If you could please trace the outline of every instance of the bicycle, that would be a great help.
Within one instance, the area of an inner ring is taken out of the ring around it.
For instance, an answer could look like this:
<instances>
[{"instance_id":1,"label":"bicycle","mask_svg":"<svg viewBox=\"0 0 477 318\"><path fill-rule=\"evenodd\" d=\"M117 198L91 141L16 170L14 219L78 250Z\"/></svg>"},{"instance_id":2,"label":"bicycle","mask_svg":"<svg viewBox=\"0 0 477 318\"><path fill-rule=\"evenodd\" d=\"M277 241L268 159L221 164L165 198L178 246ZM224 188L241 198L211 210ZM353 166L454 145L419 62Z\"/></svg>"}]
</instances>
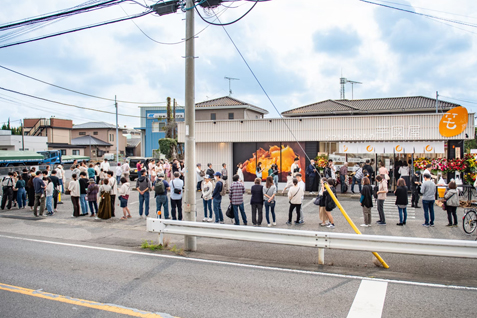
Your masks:
<instances>
[{"instance_id":1,"label":"bicycle","mask_svg":"<svg viewBox=\"0 0 477 318\"><path fill-rule=\"evenodd\" d=\"M470 208L468 209L464 209L463 224L463 229L466 234L470 235L476 230L477 226L477 210L474 208Z\"/></svg>"}]
</instances>

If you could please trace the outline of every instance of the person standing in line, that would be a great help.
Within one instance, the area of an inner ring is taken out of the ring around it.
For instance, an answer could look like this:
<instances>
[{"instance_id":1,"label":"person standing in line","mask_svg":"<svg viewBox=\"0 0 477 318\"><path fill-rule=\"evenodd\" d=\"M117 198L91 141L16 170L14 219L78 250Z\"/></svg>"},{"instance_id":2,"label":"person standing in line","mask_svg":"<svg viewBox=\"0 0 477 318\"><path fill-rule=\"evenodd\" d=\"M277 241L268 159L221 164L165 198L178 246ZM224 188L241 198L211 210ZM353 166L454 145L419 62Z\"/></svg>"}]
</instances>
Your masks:
<instances>
[{"instance_id":1,"label":"person standing in line","mask_svg":"<svg viewBox=\"0 0 477 318\"><path fill-rule=\"evenodd\" d=\"M314 158L310 160L310 165L307 166L306 170L307 186L307 190L311 193L309 194L314 194L315 191L318 191L319 178L319 174L316 168L315 162Z\"/></svg>"},{"instance_id":2,"label":"person standing in line","mask_svg":"<svg viewBox=\"0 0 477 318\"><path fill-rule=\"evenodd\" d=\"M123 217L121 217L122 220L126 220L127 218L131 218L130 210L129 210L128 206L127 206L130 193L130 185L128 181L125 177L120 178L121 186L118 190L120 205L121 208L123 208Z\"/></svg>"},{"instance_id":3,"label":"person standing in line","mask_svg":"<svg viewBox=\"0 0 477 318\"><path fill-rule=\"evenodd\" d=\"M115 201L117 194L118 190L118 186L116 178L115 179L113 171L109 171L107 172L109 180L108 184L110 185L111 189L110 195L111 201L111 217L115 217Z\"/></svg>"},{"instance_id":4,"label":"person standing in line","mask_svg":"<svg viewBox=\"0 0 477 318\"><path fill-rule=\"evenodd\" d=\"M387 182L380 175L376 177L376 181L378 182L378 188L377 195L378 193L377 202L377 209L379 214L379 218L380 218L376 223L380 225L386 225L385 217L384 212L384 202L387 196L388 191Z\"/></svg>"},{"instance_id":5,"label":"person standing in line","mask_svg":"<svg viewBox=\"0 0 477 318\"><path fill-rule=\"evenodd\" d=\"M183 161L180 161L180 167L179 165L180 169L179 170L180 174L180 178L184 183L185 181L185 165Z\"/></svg>"},{"instance_id":6,"label":"person standing in line","mask_svg":"<svg viewBox=\"0 0 477 318\"><path fill-rule=\"evenodd\" d=\"M88 179L91 178L95 178L96 172L94 168L94 164L92 163L90 163L88 169L87 168Z\"/></svg>"},{"instance_id":7,"label":"person standing in line","mask_svg":"<svg viewBox=\"0 0 477 318\"><path fill-rule=\"evenodd\" d=\"M81 170L80 172L79 165L75 165L71 167L72 169L72 173L77 175L79 177Z\"/></svg>"},{"instance_id":8,"label":"person standing in line","mask_svg":"<svg viewBox=\"0 0 477 318\"><path fill-rule=\"evenodd\" d=\"M204 179L204 173L201 169L201 164L199 163L198 162L196 170L197 178L197 184L196 188L197 192L201 192L202 187L201 186Z\"/></svg>"},{"instance_id":9,"label":"person standing in line","mask_svg":"<svg viewBox=\"0 0 477 318\"><path fill-rule=\"evenodd\" d=\"M121 165L122 175L125 179L126 178L127 181L129 181L130 169L129 162L128 164L127 160L124 160L124 162L122 166Z\"/></svg>"},{"instance_id":10,"label":"person standing in line","mask_svg":"<svg viewBox=\"0 0 477 318\"><path fill-rule=\"evenodd\" d=\"M233 182L230 188L229 196L230 200L230 205L231 203L234 213L235 225L240 225L239 208L244 225L247 225L247 220L244 208L244 202L243 197L245 192L245 188L243 184L239 180L238 175L233 175ZM252 215L252 220L256 226L253 214ZM253 199L253 192L252 197Z\"/></svg>"},{"instance_id":11,"label":"person standing in line","mask_svg":"<svg viewBox=\"0 0 477 318\"><path fill-rule=\"evenodd\" d=\"M211 180L211 176L207 175L205 175L205 179L202 183L201 186L204 211L204 217L203 222L211 222L213 221L212 217L213 213L212 208L212 200L213 186ZM209 210L209 214L207 213L207 209ZM206 217L209 215L209 218Z\"/></svg>"},{"instance_id":12,"label":"person standing in line","mask_svg":"<svg viewBox=\"0 0 477 318\"><path fill-rule=\"evenodd\" d=\"M295 223L295 225L298 225L300 220L300 211L302 202L302 198L304 194L303 189L299 186L298 185L298 181L295 177L292 181L293 185L288 192L288 196L290 204L289 209L289 213L288 220L286 223L287 225L291 225L293 213L294 212L292 211L296 209L297 215Z\"/></svg>"},{"instance_id":13,"label":"person standing in line","mask_svg":"<svg viewBox=\"0 0 477 318\"><path fill-rule=\"evenodd\" d=\"M346 180L348 177L348 164L346 161L340 169L340 177L341 189L341 193L345 193L346 192L345 189Z\"/></svg>"},{"instance_id":14,"label":"person standing in line","mask_svg":"<svg viewBox=\"0 0 477 318\"><path fill-rule=\"evenodd\" d=\"M322 178L320 186L321 188L319 194L320 196L321 194L321 198L319 206L319 212L320 226L327 226L330 224L328 216L326 212L325 201L325 192L327 192L326 187L325 189L324 183L328 181L327 180L326 178Z\"/></svg>"},{"instance_id":15,"label":"person standing in line","mask_svg":"<svg viewBox=\"0 0 477 318\"><path fill-rule=\"evenodd\" d=\"M389 180L389 172L387 168L386 169L385 164L384 162L380 162L380 167L378 171L379 175L385 180Z\"/></svg>"},{"instance_id":16,"label":"person standing in line","mask_svg":"<svg viewBox=\"0 0 477 318\"><path fill-rule=\"evenodd\" d=\"M402 179L404 179L405 183L408 188L409 191L410 181L410 169L406 161L404 161L399 169L399 173Z\"/></svg>"},{"instance_id":17,"label":"person standing in line","mask_svg":"<svg viewBox=\"0 0 477 318\"><path fill-rule=\"evenodd\" d=\"M106 177L107 179L107 172L105 171L102 170L104 169L100 169L99 178L99 184L103 184L102 183L101 181L105 179Z\"/></svg>"},{"instance_id":18,"label":"person standing in line","mask_svg":"<svg viewBox=\"0 0 477 318\"><path fill-rule=\"evenodd\" d=\"M44 177L44 178L49 176L51 172L51 166L49 165L47 165L44 172L46 173L43 173Z\"/></svg>"},{"instance_id":19,"label":"person standing in line","mask_svg":"<svg viewBox=\"0 0 477 318\"><path fill-rule=\"evenodd\" d=\"M149 214L149 195L150 197L149 191L152 189L152 185L150 181L147 177L146 175L148 170L144 169L142 170L141 171L141 177L137 179L136 184L136 188L139 193L139 212L140 218L142 218L144 207L145 204L145 216L147 217Z\"/></svg>"},{"instance_id":20,"label":"person standing in line","mask_svg":"<svg viewBox=\"0 0 477 318\"><path fill-rule=\"evenodd\" d=\"M171 172L171 166L168 160L166 158L166 160L163 167L165 175L165 178L167 181L171 179L170 170Z\"/></svg>"},{"instance_id":21,"label":"person standing in line","mask_svg":"<svg viewBox=\"0 0 477 318\"><path fill-rule=\"evenodd\" d=\"M82 214L83 216L88 214L88 206L86 200L86 191L88 187L88 180L86 174L86 172L81 172L80 175L79 183L80 189L80 203Z\"/></svg>"},{"instance_id":22,"label":"person standing in line","mask_svg":"<svg viewBox=\"0 0 477 318\"><path fill-rule=\"evenodd\" d=\"M250 202L252 210L252 222L254 226L261 226L261 225L263 218L263 206L264 202L263 197L263 187L261 184L261 178L257 178L254 180L254 184L251 188L251 200ZM257 215L258 213L258 217L257 219Z\"/></svg>"},{"instance_id":23,"label":"person standing in line","mask_svg":"<svg viewBox=\"0 0 477 318\"><path fill-rule=\"evenodd\" d=\"M14 171L13 173L13 177L12 178L13 182L12 193L13 191L12 199L13 207L17 207L17 190L15 186L18 180L19 175L18 172Z\"/></svg>"},{"instance_id":24,"label":"person standing in line","mask_svg":"<svg viewBox=\"0 0 477 318\"><path fill-rule=\"evenodd\" d=\"M271 167L272 172L273 182L276 188L276 192L278 192L278 186L279 174L278 165L274 163ZM318 175L319 177L319 174Z\"/></svg>"},{"instance_id":25,"label":"person standing in line","mask_svg":"<svg viewBox=\"0 0 477 318\"><path fill-rule=\"evenodd\" d=\"M326 196L324 192L324 194L323 198L325 201L325 210L328 217L330 221L330 224L326 226L328 227L326 228L334 229L335 228L334 219L331 213L332 211L336 206L336 205L333 199L328 191L326 191ZM334 179L330 179L332 180L328 180L328 184L332 193L336 196L336 192L335 188L336 184L336 180Z\"/></svg>"},{"instance_id":26,"label":"person standing in line","mask_svg":"<svg viewBox=\"0 0 477 318\"><path fill-rule=\"evenodd\" d=\"M363 167L363 172L364 176L367 176L370 180L371 183L373 179L374 170L370 164L370 159L366 160L365 165Z\"/></svg>"},{"instance_id":27,"label":"person standing in line","mask_svg":"<svg viewBox=\"0 0 477 318\"><path fill-rule=\"evenodd\" d=\"M301 201L303 202L304 199L305 189L306 186L304 180L303 182L301 173L297 173L296 176L297 181L298 179L298 185L302 190L303 195L302 196ZM301 207L300 210L300 217L299 224L304 224L304 207Z\"/></svg>"},{"instance_id":28,"label":"person standing in line","mask_svg":"<svg viewBox=\"0 0 477 318\"><path fill-rule=\"evenodd\" d=\"M334 164L333 160L331 159L328 160L328 165L330 169L331 174L331 178L334 180L336 180L336 166Z\"/></svg>"},{"instance_id":29,"label":"person standing in line","mask_svg":"<svg viewBox=\"0 0 477 318\"><path fill-rule=\"evenodd\" d=\"M110 163L109 165L108 159L105 158L103 162L100 165L100 169L101 169L106 172L110 170Z\"/></svg>"},{"instance_id":30,"label":"person standing in line","mask_svg":"<svg viewBox=\"0 0 477 318\"><path fill-rule=\"evenodd\" d=\"M222 176L222 180L226 181L228 178L228 173L227 168L225 163L223 163L222 166L221 172Z\"/></svg>"},{"instance_id":31,"label":"person standing in line","mask_svg":"<svg viewBox=\"0 0 477 318\"><path fill-rule=\"evenodd\" d=\"M182 180L180 179L181 175L179 171L174 172L174 178L171 182L170 186L171 192L170 197L171 205L171 209L172 219L175 220L180 220L180 222L183 218L182 211L182 202L183 188L184 184ZM178 212L176 218L176 207Z\"/></svg>"},{"instance_id":32,"label":"person standing in line","mask_svg":"<svg viewBox=\"0 0 477 318\"><path fill-rule=\"evenodd\" d=\"M18 176L18 180L16 183L15 187L17 190L17 196L18 208L20 209L24 209L26 206L26 193L25 186L26 184L24 180L23 179L23 174Z\"/></svg>"},{"instance_id":33,"label":"person standing in line","mask_svg":"<svg viewBox=\"0 0 477 318\"><path fill-rule=\"evenodd\" d=\"M224 223L223 214L221 209L222 195L221 195L223 188L223 183L220 179L221 175L219 172L216 172L214 176L215 180L215 187L212 195L213 201L213 205L215 217L215 223L225 224Z\"/></svg>"},{"instance_id":34,"label":"person standing in line","mask_svg":"<svg viewBox=\"0 0 477 318\"><path fill-rule=\"evenodd\" d=\"M239 181L243 183L244 183L243 166L244 165L240 162L238 165L237 175L239 176Z\"/></svg>"},{"instance_id":35,"label":"person standing in line","mask_svg":"<svg viewBox=\"0 0 477 318\"><path fill-rule=\"evenodd\" d=\"M29 185L28 184L30 177L30 173L29 175L28 169L24 168L21 175L22 179L25 183L25 188L24 186L25 193L25 197L28 198ZM26 205L26 201L25 200L25 205L23 206L25 209ZM17 199L18 201L18 198Z\"/></svg>"},{"instance_id":36,"label":"person standing in line","mask_svg":"<svg viewBox=\"0 0 477 318\"><path fill-rule=\"evenodd\" d=\"M418 205L419 201L419 192L421 183L420 180L420 171L415 171L414 174L411 179L411 190L412 194L411 201L411 207L420 208Z\"/></svg>"},{"instance_id":37,"label":"person standing in line","mask_svg":"<svg viewBox=\"0 0 477 318\"><path fill-rule=\"evenodd\" d=\"M88 182L87 195L89 208L91 213L90 217L94 217L98 213L98 209L97 198L99 190L99 187L95 182L94 178L90 178Z\"/></svg>"},{"instance_id":38,"label":"person standing in line","mask_svg":"<svg viewBox=\"0 0 477 318\"><path fill-rule=\"evenodd\" d=\"M152 182L153 182L152 175L153 175L152 172L155 165L155 161L153 160L151 160L147 163L148 177L151 181Z\"/></svg>"},{"instance_id":39,"label":"person standing in line","mask_svg":"<svg viewBox=\"0 0 477 318\"><path fill-rule=\"evenodd\" d=\"M353 194L355 193L354 188L355 183L357 183L359 188L359 192L361 193L362 189L362 179L364 178L363 169L362 169L360 164L358 162L355 166L355 173L352 179L351 191Z\"/></svg>"},{"instance_id":40,"label":"person standing in line","mask_svg":"<svg viewBox=\"0 0 477 318\"><path fill-rule=\"evenodd\" d=\"M44 216L43 215L45 208L45 200L46 202L45 191L46 185L42 179L42 172L37 170L36 175L36 176L33 181L34 188L35 192L34 213L34 214L37 218L38 214L38 206L40 206L40 216Z\"/></svg>"},{"instance_id":41,"label":"person standing in line","mask_svg":"<svg viewBox=\"0 0 477 318\"><path fill-rule=\"evenodd\" d=\"M395 204L398 208L399 216L399 223L395 224L398 226L402 226L406 224L407 216L408 194L408 190L404 178L400 178L397 183L397 188L395 192L396 198L396 200Z\"/></svg>"},{"instance_id":42,"label":"person standing in line","mask_svg":"<svg viewBox=\"0 0 477 318\"><path fill-rule=\"evenodd\" d=\"M78 217L81 215L80 212L80 206L79 202L80 196L80 186L78 181L77 180L77 176L78 175L74 174L72 176L72 180L70 181L68 185L68 189L70 193L71 198L73 207L73 213L72 217Z\"/></svg>"},{"instance_id":43,"label":"person standing in line","mask_svg":"<svg viewBox=\"0 0 477 318\"><path fill-rule=\"evenodd\" d=\"M261 181L262 179L262 171L263 171L262 167L262 163L260 162L258 162L256 169L256 178L260 179Z\"/></svg>"},{"instance_id":44,"label":"person standing in line","mask_svg":"<svg viewBox=\"0 0 477 318\"><path fill-rule=\"evenodd\" d=\"M447 227L457 227L458 223L457 216L456 212L458 207L460 206L459 194L457 188L456 182L455 181L451 181L448 186L449 189L447 191L444 196L444 198L446 201L446 209L447 213L448 221Z\"/></svg>"},{"instance_id":45,"label":"person standing in line","mask_svg":"<svg viewBox=\"0 0 477 318\"><path fill-rule=\"evenodd\" d=\"M164 219L169 219L169 212L167 192L170 191L170 187L169 183L165 180L165 176L163 172L160 172L157 176L154 186L155 197L156 203L156 214L161 210L161 214L157 214L157 218L162 218L162 215L164 215Z\"/></svg>"},{"instance_id":46,"label":"person standing in line","mask_svg":"<svg viewBox=\"0 0 477 318\"><path fill-rule=\"evenodd\" d=\"M102 168L101 170L100 164L98 161L95 166L94 165L96 183L99 185L101 180L101 174Z\"/></svg>"},{"instance_id":47,"label":"person standing in line","mask_svg":"<svg viewBox=\"0 0 477 318\"><path fill-rule=\"evenodd\" d=\"M301 168L299 166L299 159L297 156L294 160L294 163L291 165L290 170L292 174L293 179L295 177L297 173L301 172Z\"/></svg>"},{"instance_id":48,"label":"person standing in line","mask_svg":"<svg viewBox=\"0 0 477 318\"><path fill-rule=\"evenodd\" d=\"M58 180L59 178L59 183L61 188L60 190L63 195L65 193L64 188L65 190L64 184L65 186L65 173L62 165L58 165L56 169Z\"/></svg>"},{"instance_id":49,"label":"person standing in line","mask_svg":"<svg viewBox=\"0 0 477 318\"><path fill-rule=\"evenodd\" d=\"M10 210L12 206L13 198L13 189L15 185L15 183L13 179L13 173L8 171L8 175L3 178L2 183L3 197L2 195L1 209L4 210L6 205L8 210Z\"/></svg>"},{"instance_id":50,"label":"person standing in line","mask_svg":"<svg viewBox=\"0 0 477 318\"><path fill-rule=\"evenodd\" d=\"M59 193L61 190L60 182L58 177L57 176L57 170L52 170L49 178L53 184L53 208L55 213L57 212L58 198Z\"/></svg>"},{"instance_id":51,"label":"person standing in line","mask_svg":"<svg viewBox=\"0 0 477 318\"><path fill-rule=\"evenodd\" d=\"M371 225L371 209L373 206L373 189L371 186L371 182L368 177L364 177L363 180L363 188L361 191L361 197L359 201L360 202L362 207L363 207L363 213L364 223L360 225L363 227L370 227Z\"/></svg>"},{"instance_id":52,"label":"person standing in line","mask_svg":"<svg viewBox=\"0 0 477 318\"><path fill-rule=\"evenodd\" d=\"M116 184L120 184L120 182L122 175L122 168L120 163L118 161L115 173L116 177Z\"/></svg>"},{"instance_id":53,"label":"person standing in line","mask_svg":"<svg viewBox=\"0 0 477 318\"><path fill-rule=\"evenodd\" d=\"M34 186L33 182L36 176L36 173L34 172L34 168L31 168L30 173L30 177L27 183L28 187L28 193L27 191L28 201L28 205L31 209L32 212L33 210L35 199L35 193Z\"/></svg>"},{"instance_id":54,"label":"person standing in line","mask_svg":"<svg viewBox=\"0 0 477 318\"><path fill-rule=\"evenodd\" d=\"M45 188L46 202L46 208L47 212L46 215L51 216L54 214L53 209L53 196L54 186L50 178L45 177L44 176L43 181L47 183L46 190Z\"/></svg>"},{"instance_id":55,"label":"person standing in line","mask_svg":"<svg viewBox=\"0 0 477 318\"><path fill-rule=\"evenodd\" d=\"M214 176L215 174L214 170L212 168L212 164L210 163L208 163L207 166L206 174L210 176Z\"/></svg>"},{"instance_id":56,"label":"person standing in line","mask_svg":"<svg viewBox=\"0 0 477 318\"><path fill-rule=\"evenodd\" d=\"M294 179L292 175L292 173L290 170L287 174L287 182L282 192L283 195L285 192L285 190L290 189L292 186L293 188L293 179Z\"/></svg>"},{"instance_id":57,"label":"person standing in line","mask_svg":"<svg viewBox=\"0 0 477 318\"><path fill-rule=\"evenodd\" d=\"M424 180L421 187L421 193L423 194L422 199L422 205L424 210L424 214L425 222L423 225L425 227L430 227L428 226L434 227L434 208L435 200L436 186L431 179L431 175L426 172L423 174ZM430 215L430 220L429 218Z\"/></svg>"},{"instance_id":58,"label":"person standing in line","mask_svg":"<svg viewBox=\"0 0 477 318\"><path fill-rule=\"evenodd\" d=\"M266 180L266 184L263 188L263 200L265 205L266 217L268 227L275 226L276 226L275 203L275 198L277 190L276 186L274 184L272 176L268 176ZM272 223L270 222L269 213L271 209L272 219Z\"/></svg>"},{"instance_id":59,"label":"person standing in line","mask_svg":"<svg viewBox=\"0 0 477 318\"><path fill-rule=\"evenodd\" d=\"M99 188L100 196L100 201L99 208L96 219L110 219L111 217L111 200L110 196L111 188L109 184L109 179L106 178L102 180L102 184Z\"/></svg>"}]
</instances>

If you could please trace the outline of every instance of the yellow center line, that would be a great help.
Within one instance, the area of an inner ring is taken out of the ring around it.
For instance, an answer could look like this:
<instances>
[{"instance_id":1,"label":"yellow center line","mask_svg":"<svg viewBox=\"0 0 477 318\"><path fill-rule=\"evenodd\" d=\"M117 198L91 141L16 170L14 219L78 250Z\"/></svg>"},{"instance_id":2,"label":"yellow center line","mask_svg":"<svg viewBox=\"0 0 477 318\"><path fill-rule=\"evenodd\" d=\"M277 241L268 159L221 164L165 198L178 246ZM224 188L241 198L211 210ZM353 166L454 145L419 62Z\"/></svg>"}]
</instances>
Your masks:
<instances>
[{"instance_id":1,"label":"yellow center line","mask_svg":"<svg viewBox=\"0 0 477 318\"><path fill-rule=\"evenodd\" d=\"M173 316L166 314L154 313L136 309L113 304L107 304L86 300L74 298L71 297L48 293L40 290L34 290L0 283L0 290L12 292L40 298L56 301L84 307L116 313L121 314L127 315L135 317L154 318L168 318Z\"/></svg>"}]
</instances>

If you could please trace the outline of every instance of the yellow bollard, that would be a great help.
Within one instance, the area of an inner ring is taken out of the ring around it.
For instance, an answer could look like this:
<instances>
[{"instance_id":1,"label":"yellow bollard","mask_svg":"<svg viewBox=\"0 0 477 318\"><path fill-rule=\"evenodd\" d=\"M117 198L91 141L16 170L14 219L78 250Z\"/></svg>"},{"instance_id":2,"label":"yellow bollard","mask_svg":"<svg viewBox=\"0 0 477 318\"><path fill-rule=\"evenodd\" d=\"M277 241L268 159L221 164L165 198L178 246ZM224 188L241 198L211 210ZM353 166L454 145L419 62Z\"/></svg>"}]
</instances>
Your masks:
<instances>
[{"instance_id":1,"label":"yellow bollard","mask_svg":"<svg viewBox=\"0 0 477 318\"><path fill-rule=\"evenodd\" d=\"M61 192L58 192L58 203L62 202L61 201Z\"/></svg>"},{"instance_id":2,"label":"yellow bollard","mask_svg":"<svg viewBox=\"0 0 477 318\"><path fill-rule=\"evenodd\" d=\"M329 194L332 198L342 213L345 218L351 226L356 233L360 235L362 234L359 230L355 225L341 205L327 183L324 183L324 185ZM380 256L377 252L372 252L373 254L383 266L384 268L388 269L389 267L387 264Z\"/></svg>"}]
</instances>

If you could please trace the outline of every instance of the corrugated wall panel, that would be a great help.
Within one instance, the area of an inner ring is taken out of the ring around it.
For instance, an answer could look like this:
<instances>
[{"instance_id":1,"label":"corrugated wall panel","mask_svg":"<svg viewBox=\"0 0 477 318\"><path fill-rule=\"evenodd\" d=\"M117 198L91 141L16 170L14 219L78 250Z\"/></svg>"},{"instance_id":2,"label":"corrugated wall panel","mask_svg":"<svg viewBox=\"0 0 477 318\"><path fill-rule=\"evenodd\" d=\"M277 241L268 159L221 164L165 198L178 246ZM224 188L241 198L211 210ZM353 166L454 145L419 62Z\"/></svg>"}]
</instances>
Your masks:
<instances>
[{"instance_id":1,"label":"corrugated wall panel","mask_svg":"<svg viewBox=\"0 0 477 318\"><path fill-rule=\"evenodd\" d=\"M233 172L233 160L232 156L233 148L231 143L219 143L214 142L210 143L196 143L196 162L201 163L203 171L207 169L207 163L212 163L212 167L216 172L220 172L222 168L222 164L226 162L229 176L231 176ZM230 181L231 177L229 177L228 183Z\"/></svg>"}]
</instances>

